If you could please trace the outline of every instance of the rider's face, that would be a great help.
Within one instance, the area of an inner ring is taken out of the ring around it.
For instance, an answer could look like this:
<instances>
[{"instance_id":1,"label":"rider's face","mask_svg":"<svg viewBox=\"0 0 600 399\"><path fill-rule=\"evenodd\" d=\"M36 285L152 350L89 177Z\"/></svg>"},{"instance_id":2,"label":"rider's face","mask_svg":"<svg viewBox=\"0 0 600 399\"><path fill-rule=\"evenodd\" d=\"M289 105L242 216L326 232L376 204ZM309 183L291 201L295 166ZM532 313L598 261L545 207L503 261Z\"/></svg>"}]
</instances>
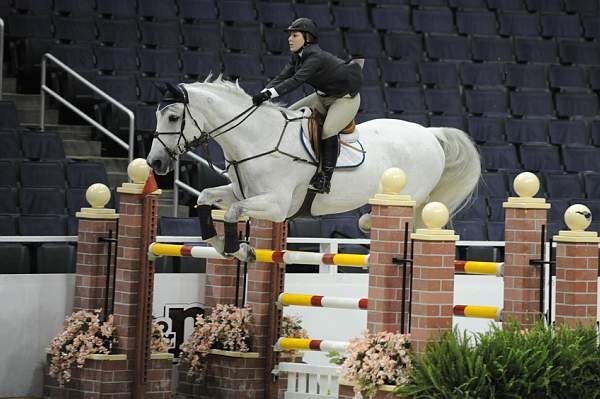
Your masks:
<instances>
[{"instance_id":1,"label":"rider's face","mask_svg":"<svg viewBox=\"0 0 600 399\"><path fill-rule=\"evenodd\" d=\"M300 32L291 31L288 40L291 52L296 52L298 51L304 46L305 42L303 34Z\"/></svg>"}]
</instances>

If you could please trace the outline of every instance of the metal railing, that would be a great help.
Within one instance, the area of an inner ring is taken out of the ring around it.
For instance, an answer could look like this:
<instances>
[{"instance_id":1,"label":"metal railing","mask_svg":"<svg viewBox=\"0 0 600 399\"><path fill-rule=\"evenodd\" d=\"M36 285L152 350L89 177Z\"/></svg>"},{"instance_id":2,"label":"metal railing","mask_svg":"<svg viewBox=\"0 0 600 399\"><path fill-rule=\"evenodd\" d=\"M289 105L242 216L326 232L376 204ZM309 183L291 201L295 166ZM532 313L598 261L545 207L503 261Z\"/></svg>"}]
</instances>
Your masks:
<instances>
[{"instance_id":1,"label":"metal railing","mask_svg":"<svg viewBox=\"0 0 600 399\"><path fill-rule=\"evenodd\" d=\"M4 50L5 28L4 20L0 17L0 100L2 100L3 96L3 82Z\"/></svg>"},{"instance_id":2,"label":"metal railing","mask_svg":"<svg viewBox=\"0 0 600 399\"><path fill-rule=\"evenodd\" d=\"M76 72L57 58L51 54L45 53L42 58L40 98L41 96L40 115L40 130L45 131L45 93L50 95L118 144L128 151L129 163L133 160L135 121L134 113L129 109ZM46 84L47 60L55 64L70 75L89 88L105 100L112 104L121 111L126 114L129 119L129 143L127 143L86 114L66 99L48 87Z\"/></svg>"},{"instance_id":3,"label":"metal railing","mask_svg":"<svg viewBox=\"0 0 600 399\"><path fill-rule=\"evenodd\" d=\"M179 188L183 189L194 195L198 196L200 192L187 184L183 182L179 179L180 165L179 157L175 162L174 167L173 195L173 216L177 217L178 213L179 195ZM190 151L185 154L194 160L204 165L204 166L211 167L211 166L207 160ZM229 176L222 170L216 166L213 165L212 168L217 172L227 177Z\"/></svg>"}]
</instances>

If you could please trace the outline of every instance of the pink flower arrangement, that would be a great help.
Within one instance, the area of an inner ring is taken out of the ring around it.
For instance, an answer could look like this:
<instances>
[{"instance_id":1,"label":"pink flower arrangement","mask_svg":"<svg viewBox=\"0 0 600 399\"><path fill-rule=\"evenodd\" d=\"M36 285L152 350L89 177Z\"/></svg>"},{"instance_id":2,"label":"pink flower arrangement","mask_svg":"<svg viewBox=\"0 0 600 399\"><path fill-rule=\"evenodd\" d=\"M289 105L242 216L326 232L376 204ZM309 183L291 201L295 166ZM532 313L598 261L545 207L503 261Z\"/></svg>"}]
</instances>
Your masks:
<instances>
[{"instance_id":1,"label":"pink flower arrangement","mask_svg":"<svg viewBox=\"0 0 600 399\"><path fill-rule=\"evenodd\" d=\"M302 326L302 321L299 316L293 315L283 316L281 322L281 337L298 338L308 338L308 334L306 330Z\"/></svg>"},{"instance_id":2,"label":"pink flower arrangement","mask_svg":"<svg viewBox=\"0 0 600 399\"><path fill-rule=\"evenodd\" d=\"M407 381L407 371L411 364L409 354L410 346L409 335L385 332L370 334L365 330L363 337L351 340L347 351L349 356L343 361L340 371L342 377L353 384L355 392L366 392L369 398L373 397L377 392L379 386L386 385L404 385Z\"/></svg>"},{"instance_id":3,"label":"pink flower arrangement","mask_svg":"<svg viewBox=\"0 0 600 399\"><path fill-rule=\"evenodd\" d=\"M116 340L114 335L115 329L113 325L113 315L109 315L106 321L102 322L99 317L101 309L90 311L82 310L74 313L65 319L63 331L51 341L50 354L49 375L57 380L61 386L71 381L71 367L83 368L86 358L90 355L99 353L108 354Z\"/></svg>"},{"instance_id":4,"label":"pink flower arrangement","mask_svg":"<svg viewBox=\"0 0 600 399\"><path fill-rule=\"evenodd\" d=\"M155 352L164 353L168 352L170 346L171 340L165 336L162 327L158 323L153 320L152 323L152 332L151 337L150 348L151 352Z\"/></svg>"},{"instance_id":5,"label":"pink flower arrangement","mask_svg":"<svg viewBox=\"0 0 600 399\"><path fill-rule=\"evenodd\" d=\"M181 345L181 360L190 364L188 375L196 375L202 379L207 367L205 359L211 349L219 349L231 351L247 352L250 350L249 343L250 338L249 327L252 317L248 306L241 308L231 305L218 304L209 316L197 315L192 333L186 342Z\"/></svg>"}]
</instances>

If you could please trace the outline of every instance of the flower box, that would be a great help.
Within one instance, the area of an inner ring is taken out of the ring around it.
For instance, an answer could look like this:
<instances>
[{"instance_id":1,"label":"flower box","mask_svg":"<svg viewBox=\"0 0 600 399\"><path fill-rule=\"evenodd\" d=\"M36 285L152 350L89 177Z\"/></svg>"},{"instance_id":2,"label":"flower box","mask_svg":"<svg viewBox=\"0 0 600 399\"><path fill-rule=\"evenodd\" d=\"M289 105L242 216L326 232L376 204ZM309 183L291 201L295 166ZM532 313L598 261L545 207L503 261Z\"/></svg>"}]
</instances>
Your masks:
<instances>
[{"instance_id":1,"label":"flower box","mask_svg":"<svg viewBox=\"0 0 600 399\"><path fill-rule=\"evenodd\" d=\"M354 392L354 386L350 382L340 379L339 382L339 399L351 399L368 398L367 394L361 394L360 396ZM392 392L395 390L396 386L392 385L383 385L379 387L377 394L372 399L410 399L409 397L396 395Z\"/></svg>"}]
</instances>

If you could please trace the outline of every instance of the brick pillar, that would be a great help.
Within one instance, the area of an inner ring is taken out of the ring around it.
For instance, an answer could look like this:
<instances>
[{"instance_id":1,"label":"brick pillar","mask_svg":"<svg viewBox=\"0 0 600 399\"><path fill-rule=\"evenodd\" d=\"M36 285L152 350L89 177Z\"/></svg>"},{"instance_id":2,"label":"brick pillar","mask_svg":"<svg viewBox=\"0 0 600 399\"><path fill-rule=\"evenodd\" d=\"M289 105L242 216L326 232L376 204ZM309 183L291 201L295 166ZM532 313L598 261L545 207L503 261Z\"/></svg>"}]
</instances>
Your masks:
<instances>
[{"instance_id":1,"label":"brick pillar","mask_svg":"<svg viewBox=\"0 0 600 399\"><path fill-rule=\"evenodd\" d=\"M530 259L539 259L541 252L540 236L542 225L547 225L547 211L550 207L543 198L533 198L539 189L539 181L535 175L529 172L523 172L515 178L514 187L519 197L511 197L502 205L505 209L505 253L503 321L517 320L525 328L530 327L540 316L540 266L534 266L529 264Z\"/></svg>"},{"instance_id":2,"label":"brick pillar","mask_svg":"<svg viewBox=\"0 0 600 399\"><path fill-rule=\"evenodd\" d=\"M413 278L411 336L415 352L422 352L429 341L452 329L454 292L454 276L455 242L459 237L451 230L441 228L448 222L448 211L444 204L433 202L426 205L423 209L423 220L428 228L418 230L412 235L414 248L413 260L414 264Z\"/></svg>"},{"instance_id":3,"label":"brick pillar","mask_svg":"<svg viewBox=\"0 0 600 399\"><path fill-rule=\"evenodd\" d=\"M598 263L598 244L600 240L596 232L583 231L589 226L591 221L591 213L587 207L577 204L568 208L565 214L565 220L571 231L561 231L558 235L554 236L554 240L557 244L556 251L556 307L555 320L558 325L563 324L573 328L580 324L588 326L595 326L597 318L597 285ZM590 215L586 219L585 214Z\"/></svg>"},{"instance_id":4,"label":"brick pillar","mask_svg":"<svg viewBox=\"0 0 600 399\"><path fill-rule=\"evenodd\" d=\"M218 304L235 304L236 288L236 278L238 261L235 259L207 259L206 264L206 278L205 303L208 309L212 309ZM223 236L224 232L224 226L223 221L224 211L218 210L212 210L212 217L215 224L215 228L219 236ZM240 270L239 300L238 307L243 302L242 298L244 282L242 274L244 270ZM245 229L245 221L240 221L240 229L243 233Z\"/></svg>"},{"instance_id":5,"label":"brick pillar","mask_svg":"<svg viewBox=\"0 0 600 399\"><path fill-rule=\"evenodd\" d=\"M405 184L405 175L399 168L392 168L385 172L381 179L382 192L376 195L368 202L372 205L371 218L371 240L369 260L369 278L367 327L370 332L375 333L384 331L397 332L401 330L401 312L403 277L403 270L401 266L393 263L392 258L403 255L405 223L409 223L408 232L412 231L414 208L415 202L411 200L409 195L399 195ZM405 302L405 314L408 314L408 302ZM405 324L409 318L405 316ZM408 277L409 268L405 273Z\"/></svg>"},{"instance_id":6,"label":"brick pillar","mask_svg":"<svg viewBox=\"0 0 600 399\"><path fill-rule=\"evenodd\" d=\"M86 198L93 208L83 208L75 214L79 221L75 288L74 303L74 311L85 309L90 310L102 308L105 313L105 299L108 294L106 290L106 272L109 250L109 245L105 242L101 242L100 239L108 236L110 230L115 238L118 215L114 209L105 209L104 207L110 199L110 190L104 184L93 184L86 192ZM114 260L114 243L111 247L112 256Z\"/></svg>"}]
</instances>

